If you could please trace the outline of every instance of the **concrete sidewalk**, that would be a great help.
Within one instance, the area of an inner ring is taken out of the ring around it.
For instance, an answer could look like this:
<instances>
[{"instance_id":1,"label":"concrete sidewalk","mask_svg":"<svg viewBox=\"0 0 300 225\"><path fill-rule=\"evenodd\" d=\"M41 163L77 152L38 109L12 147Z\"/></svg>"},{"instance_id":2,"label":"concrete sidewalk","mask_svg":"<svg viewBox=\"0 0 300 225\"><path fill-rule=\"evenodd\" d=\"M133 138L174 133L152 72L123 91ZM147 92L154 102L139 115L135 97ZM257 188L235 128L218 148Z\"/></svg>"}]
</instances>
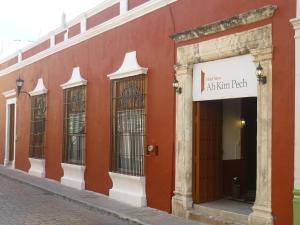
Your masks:
<instances>
[{"instance_id":1,"label":"concrete sidewalk","mask_svg":"<svg viewBox=\"0 0 300 225\"><path fill-rule=\"evenodd\" d=\"M7 168L3 166L0 166L0 175L31 185L50 192L69 200L86 206L92 209L107 213L122 219L127 220L133 224L150 225L205 225L200 223L193 221L183 219L172 215L162 211L146 207L140 208L134 207L108 198L108 196L96 193L89 191L81 191L61 185L59 182L47 179L39 178L31 176L26 173L22 171Z\"/></svg>"}]
</instances>

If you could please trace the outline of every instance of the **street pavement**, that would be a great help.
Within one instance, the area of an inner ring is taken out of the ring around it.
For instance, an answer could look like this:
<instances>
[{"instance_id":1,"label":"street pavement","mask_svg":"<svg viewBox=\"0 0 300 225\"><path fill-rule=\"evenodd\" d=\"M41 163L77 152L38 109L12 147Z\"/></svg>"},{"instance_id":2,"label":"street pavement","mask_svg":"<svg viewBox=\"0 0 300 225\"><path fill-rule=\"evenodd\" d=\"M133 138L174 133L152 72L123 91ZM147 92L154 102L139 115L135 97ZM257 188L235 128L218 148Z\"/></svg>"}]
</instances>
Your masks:
<instances>
[{"instance_id":1,"label":"street pavement","mask_svg":"<svg viewBox=\"0 0 300 225\"><path fill-rule=\"evenodd\" d=\"M19 170L6 168L0 164L0 178L15 183L15 189L19 191L11 194L5 197L5 190L11 190L12 188L0 179L0 225L18 225L22 224L29 225L33 224L50 225L62 224L65 225L91 225L101 225L105 224L112 225L127 224L150 225L205 225L198 222L178 217L159 210L147 207L134 207L112 199L105 195L85 190L78 190L62 185L60 182L44 178L40 178L32 176L25 172ZM31 196L36 196L33 201L26 189L34 190ZM46 219L45 212L50 212L46 215L53 218ZM26 206L22 206L22 201ZM35 216L37 221L33 221ZM10 200L15 203L9 203ZM39 224L38 219L41 219ZM27 198L27 201L23 200Z\"/></svg>"},{"instance_id":2,"label":"street pavement","mask_svg":"<svg viewBox=\"0 0 300 225\"><path fill-rule=\"evenodd\" d=\"M105 213L90 209L85 206L79 204L57 196L47 191L42 190L23 183L0 176L0 224L3 225L128 225L129 222Z\"/></svg>"}]
</instances>

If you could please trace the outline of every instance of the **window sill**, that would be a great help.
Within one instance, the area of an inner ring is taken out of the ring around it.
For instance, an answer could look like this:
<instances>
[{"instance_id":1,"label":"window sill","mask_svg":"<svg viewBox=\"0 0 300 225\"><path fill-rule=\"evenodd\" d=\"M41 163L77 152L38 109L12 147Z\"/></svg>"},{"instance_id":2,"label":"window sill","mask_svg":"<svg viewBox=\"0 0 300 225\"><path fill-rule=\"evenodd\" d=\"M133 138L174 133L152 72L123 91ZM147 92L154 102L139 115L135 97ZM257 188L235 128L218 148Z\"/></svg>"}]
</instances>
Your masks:
<instances>
[{"instance_id":1,"label":"window sill","mask_svg":"<svg viewBox=\"0 0 300 225\"><path fill-rule=\"evenodd\" d=\"M45 159L31 158L29 158L30 164L31 166L28 172L31 175L43 178L45 177Z\"/></svg>"},{"instance_id":2,"label":"window sill","mask_svg":"<svg viewBox=\"0 0 300 225\"><path fill-rule=\"evenodd\" d=\"M128 175L111 172L109 172L109 174L113 184L113 186L109 191L109 197L115 200L123 202L136 207L143 207L147 205L146 200L145 181L145 177L135 176Z\"/></svg>"},{"instance_id":3,"label":"window sill","mask_svg":"<svg viewBox=\"0 0 300 225\"><path fill-rule=\"evenodd\" d=\"M84 178L85 166L83 165L78 165L65 163L61 163L64 173L64 175L61 179L61 182L62 184L76 189L83 190L85 189L85 182Z\"/></svg>"}]
</instances>

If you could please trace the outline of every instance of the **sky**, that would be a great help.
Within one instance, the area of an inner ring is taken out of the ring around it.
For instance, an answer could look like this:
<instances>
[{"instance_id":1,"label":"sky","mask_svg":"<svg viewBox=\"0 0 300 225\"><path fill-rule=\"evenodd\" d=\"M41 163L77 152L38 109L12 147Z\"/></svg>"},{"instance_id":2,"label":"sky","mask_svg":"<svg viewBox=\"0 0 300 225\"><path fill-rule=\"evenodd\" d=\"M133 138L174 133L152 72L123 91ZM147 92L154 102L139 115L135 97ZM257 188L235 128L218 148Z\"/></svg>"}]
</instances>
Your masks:
<instances>
[{"instance_id":1,"label":"sky","mask_svg":"<svg viewBox=\"0 0 300 225\"><path fill-rule=\"evenodd\" d=\"M61 25L61 17L63 12L65 12L67 22L71 20L80 14L92 8L102 2L104 0L1 0L0 15L0 59L12 53L25 45L38 39Z\"/></svg>"}]
</instances>

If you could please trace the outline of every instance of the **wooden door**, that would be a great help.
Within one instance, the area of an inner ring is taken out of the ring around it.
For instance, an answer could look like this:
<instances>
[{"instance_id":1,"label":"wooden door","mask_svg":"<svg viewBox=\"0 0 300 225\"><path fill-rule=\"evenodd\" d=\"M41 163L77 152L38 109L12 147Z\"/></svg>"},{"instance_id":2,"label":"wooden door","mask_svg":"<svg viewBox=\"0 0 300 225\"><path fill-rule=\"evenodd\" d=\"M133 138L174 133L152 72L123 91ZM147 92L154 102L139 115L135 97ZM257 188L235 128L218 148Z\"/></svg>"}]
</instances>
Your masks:
<instances>
[{"instance_id":1,"label":"wooden door","mask_svg":"<svg viewBox=\"0 0 300 225\"><path fill-rule=\"evenodd\" d=\"M14 160L14 156L15 134L14 125L15 127L15 106L14 104L10 104L9 107L10 120L9 121L9 161L13 161Z\"/></svg>"},{"instance_id":2,"label":"wooden door","mask_svg":"<svg viewBox=\"0 0 300 225\"><path fill-rule=\"evenodd\" d=\"M201 203L215 200L222 197L222 141L222 101L208 101L204 102L194 102L193 119L193 201L196 203Z\"/></svg>"}]
</instances>

